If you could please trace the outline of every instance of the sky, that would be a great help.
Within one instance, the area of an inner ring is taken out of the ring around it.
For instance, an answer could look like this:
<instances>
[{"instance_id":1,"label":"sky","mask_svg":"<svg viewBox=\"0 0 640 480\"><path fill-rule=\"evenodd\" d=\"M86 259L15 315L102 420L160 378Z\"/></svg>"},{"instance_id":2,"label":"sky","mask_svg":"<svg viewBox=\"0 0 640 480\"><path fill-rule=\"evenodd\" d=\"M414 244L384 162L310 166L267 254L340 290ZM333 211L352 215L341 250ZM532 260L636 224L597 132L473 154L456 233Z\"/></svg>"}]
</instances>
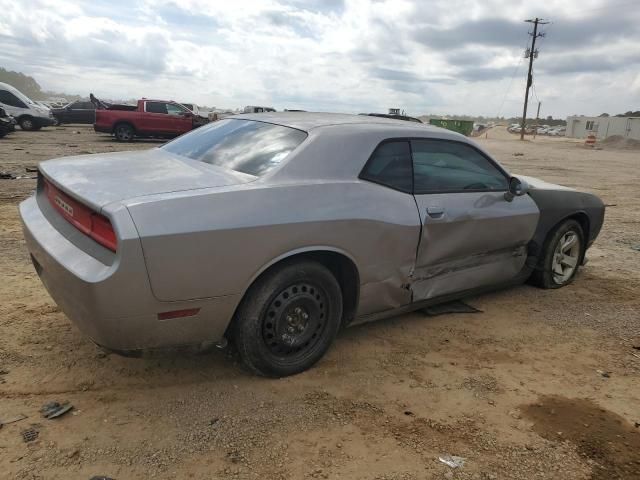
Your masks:
<instances>
[{"instance_id":1,"label":"sky","mask_svg":"<svg viewBox=\"0 0 640 480\"><path fill-rule=\"evenodd\" d=\"M640 108L640 0L547 0L543 1L453 0L129 0L95 1L0 0L0 67L33 75L45 90L118 99L152 97L224 108L260 105L294 109L346 112L386 112L388 108L401 108L411 115L432 114L502 116L516 116L522 113L527 63L522 54L530 39L531 25L523 20L538 16L552 22L542 27L545 36L537 40L539 55L534 64L534 89L531 93L532 110L542 101L541 116L596 115L605 112L613 114Z\"/></svg>"}]
</instances>

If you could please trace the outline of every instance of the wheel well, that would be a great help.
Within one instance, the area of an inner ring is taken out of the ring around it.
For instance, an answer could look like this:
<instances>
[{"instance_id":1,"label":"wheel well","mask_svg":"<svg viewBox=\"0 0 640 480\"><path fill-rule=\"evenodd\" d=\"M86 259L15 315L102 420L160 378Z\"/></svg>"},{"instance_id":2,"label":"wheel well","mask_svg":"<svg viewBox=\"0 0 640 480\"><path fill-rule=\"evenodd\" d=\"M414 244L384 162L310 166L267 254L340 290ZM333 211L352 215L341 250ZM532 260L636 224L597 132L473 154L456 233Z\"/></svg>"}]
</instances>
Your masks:
<instances>
[{"instance_id":1,"label":"wheel well","mask_svg":"<svg viewBox=\"0 0 640 480\"><path fill-rule=\"evenodd\" d=\"M269 272L284 265L304 260L312 260L321 264L330 270L340 285L343 301L343 306L342 325L345 326L352 322L355 317L357 309L359 297L359 274L356 266L353 261L346 256L340 253L331 251L311 251L298 253L282 259L270 266L265 270L253 281L252 285Z\"/></svg>"},{"instance_id":2,"label":"wheel well","mask_svg":"<svg viewBox=\"0 0 640 480\"><path fill-rule=\"evenodd\" d=\"M113 128L112 133L116 133L115 132L118 126L122 125L126 125L130 126L133 130L135 133L136 129L134 126L134 125L127 121L120 121L115 124L114 124Z\"/></svg>"},{"instance_id":3,"label":"wheel well","mask_svg":"<svg viewBox=\"0 0 640 480\"><path fill-rule=\"evenodd\" d=\"M582 228L584 236L585 244L585 248L589 241L590 227L589 217L583 212L579 212L575 214L568 217L564 220L572 219L578 221Z\"/></svg>"}]
</instances>

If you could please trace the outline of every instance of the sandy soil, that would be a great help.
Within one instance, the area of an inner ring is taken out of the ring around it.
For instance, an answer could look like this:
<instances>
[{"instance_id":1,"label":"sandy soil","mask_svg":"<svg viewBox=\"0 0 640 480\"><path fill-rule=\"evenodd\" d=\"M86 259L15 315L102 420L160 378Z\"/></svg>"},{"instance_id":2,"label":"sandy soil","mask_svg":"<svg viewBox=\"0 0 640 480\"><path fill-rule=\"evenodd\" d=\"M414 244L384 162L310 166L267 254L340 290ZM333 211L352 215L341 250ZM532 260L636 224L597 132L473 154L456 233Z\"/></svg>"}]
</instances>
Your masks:
<instances>
[{"instance_id":1,"label":"sandy soil","mask_svg":"<svg viewBox=\"0 0 640 480\"><path fill-rule=\"evenodd\" d=\"M430 317L416 313L343 331L324 360L309 372L277 381L258 378L245 373L232 353L135 359L104 354L76 330L52 302L33 271L21 235L16 205L35 187L32 179L0 180L0 421L22 413L29 417L0 429L0 478L87 479L96 474L119 479L156 478L379 479L625 479L640 478L640 253L640 155L637 151L587 150L579 142L546 137L522 142L499 128L478 141L512 171L598 193L609 206L603 231L589 255L590 260L573 285L553 292L524 286L468 300L484 313ZM24 176L24 167L55 156L154 147L153 141L119 145L85 127L72 126L35 132L17 132L0 141L0 169ZM53 421L42 418L37 410L50 400L73 402L74 411ZM437 459L445 454L466 457L464 467L452 469ZM24 443L20 432L32 426L40 433L36 441Z\"/></svg>"}]
</instances>

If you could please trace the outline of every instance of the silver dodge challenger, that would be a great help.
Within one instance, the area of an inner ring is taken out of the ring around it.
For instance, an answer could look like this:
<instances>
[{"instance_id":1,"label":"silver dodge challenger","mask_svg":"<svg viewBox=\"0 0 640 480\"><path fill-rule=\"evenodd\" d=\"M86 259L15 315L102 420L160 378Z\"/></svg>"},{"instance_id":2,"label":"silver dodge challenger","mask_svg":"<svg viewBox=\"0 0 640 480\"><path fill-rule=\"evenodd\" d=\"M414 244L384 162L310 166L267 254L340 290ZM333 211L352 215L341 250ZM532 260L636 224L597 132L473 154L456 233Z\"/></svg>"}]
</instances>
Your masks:
<instances>
[{"instance_id":1,"label":"silver dodge challenger","mask_svg":"<svg viewBox=\"0 0 640 480\"><path fill-rule=\"evenodd\" d=\"M605 206L597 196L522 176L512 176L472 140L453 132L416 123L367 116L309 113L265 113L237 116L207 125L157 148L145 151L76 156L41 162L36 194L19 205L25 240L37 273L48 291L67 316L97 344L124 355L177 346L204 349L233 342L247 367L257 374L276 377L294 374L309 368L324 355L341 327L384 318L460 297L527 281L547 289L571 283L602 226Z\"/></svg>"}]
</instances>

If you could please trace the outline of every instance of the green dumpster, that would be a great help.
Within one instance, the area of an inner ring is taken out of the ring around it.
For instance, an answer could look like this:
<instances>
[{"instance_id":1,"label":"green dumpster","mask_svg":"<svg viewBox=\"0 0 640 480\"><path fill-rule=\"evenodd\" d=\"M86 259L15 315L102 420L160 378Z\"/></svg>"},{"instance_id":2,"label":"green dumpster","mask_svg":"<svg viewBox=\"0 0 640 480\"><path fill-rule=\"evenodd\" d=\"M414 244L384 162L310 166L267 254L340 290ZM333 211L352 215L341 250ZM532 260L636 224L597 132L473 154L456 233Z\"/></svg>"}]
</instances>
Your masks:
<instances>
[{"instance_id":1,"label":"green dumpster","mask_svg":"<svg viewBox=\"0 0 640 480\"><path fill-rule=\"evenodd\" d=\"M470 135L473 129L474 122L470 120L444 119L430 119L429 122L432 125L451 130L462 134L466 136Z\"/></svg>"}]
</instances>

